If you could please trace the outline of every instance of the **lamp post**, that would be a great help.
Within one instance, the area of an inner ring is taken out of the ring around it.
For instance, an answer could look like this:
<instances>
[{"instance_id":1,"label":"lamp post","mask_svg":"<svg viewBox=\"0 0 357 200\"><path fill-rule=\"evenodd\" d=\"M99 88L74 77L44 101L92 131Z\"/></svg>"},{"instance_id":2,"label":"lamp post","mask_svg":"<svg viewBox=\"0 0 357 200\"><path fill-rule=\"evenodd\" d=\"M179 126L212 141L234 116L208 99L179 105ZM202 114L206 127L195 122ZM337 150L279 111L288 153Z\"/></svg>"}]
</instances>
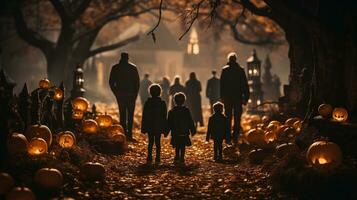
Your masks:
<instances>
[{"instance_id":1,"label":"lamp post","mask_svg":"<svg viewBox=\"0 0 357 200\"><path fill-rule=\"evenodd\" d=\"M83 70L80 64L78 64L73 72L73 87L71 91L71 99L73 99L79 97L83 97L84 93L85 93L84 84L84 77Z\"/></svg>"}]
</instances>

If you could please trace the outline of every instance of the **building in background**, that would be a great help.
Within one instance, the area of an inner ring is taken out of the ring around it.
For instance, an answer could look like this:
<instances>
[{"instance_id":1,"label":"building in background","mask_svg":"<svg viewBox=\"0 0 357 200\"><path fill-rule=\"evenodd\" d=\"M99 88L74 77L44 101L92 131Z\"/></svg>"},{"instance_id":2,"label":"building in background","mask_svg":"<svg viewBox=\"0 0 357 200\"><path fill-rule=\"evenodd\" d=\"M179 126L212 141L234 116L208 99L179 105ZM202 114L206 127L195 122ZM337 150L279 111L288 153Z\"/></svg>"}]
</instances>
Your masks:
<instances>
[{"instance_id":1,"label":"building in background","mask_svg":"<svg viewBox=\"0 0 357 200\"><path fill-rule=\"evenodd\" d=\"M280 79L275 73L273 76L271 72L272 66L269 54L268 56L267 54L263 67L264 69L264 75L263 73L262 80L263 84L262 87L264 95L264 101L278 101L278 98L281 96L280 89L281 84Z\"/></svg>"},{"instance_id":2,"label":"building in background","mask_svg":"<svg viewBox=\"0 0 357 200\"><path fill-rule=\"evenodd\" d=\"M250 98L248 101L248 105L251 111L252 110L256 110L256 107L262 103L263 101L263 95L261 77L261 62L258 58L255 49L253 49L252 54L247 60L247 76L250 93Z\"/></svg>"}]
</instances>

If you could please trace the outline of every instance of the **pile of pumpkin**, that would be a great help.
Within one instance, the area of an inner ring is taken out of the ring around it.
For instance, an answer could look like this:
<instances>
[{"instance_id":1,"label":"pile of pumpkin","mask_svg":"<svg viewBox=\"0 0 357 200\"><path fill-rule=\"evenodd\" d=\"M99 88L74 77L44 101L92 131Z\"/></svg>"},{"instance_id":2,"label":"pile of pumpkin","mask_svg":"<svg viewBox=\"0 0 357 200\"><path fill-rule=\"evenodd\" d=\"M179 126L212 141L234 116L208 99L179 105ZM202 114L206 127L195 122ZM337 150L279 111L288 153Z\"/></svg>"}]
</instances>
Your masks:
<instances>
[{"instance_id":1,"label":"pile of pumpkin","mask_svg":"<svg viewBox=\"0 0 357 200\"><path fill-rule=\"evenodd\" d=\"M331 119L332 121L339 122L346 122L348 118L348 112L345 108L341 107L338 107L334 108L329 104L321 104L318 108L318 112L320 116L326 119Z\"/></svg>"}]
</instances>

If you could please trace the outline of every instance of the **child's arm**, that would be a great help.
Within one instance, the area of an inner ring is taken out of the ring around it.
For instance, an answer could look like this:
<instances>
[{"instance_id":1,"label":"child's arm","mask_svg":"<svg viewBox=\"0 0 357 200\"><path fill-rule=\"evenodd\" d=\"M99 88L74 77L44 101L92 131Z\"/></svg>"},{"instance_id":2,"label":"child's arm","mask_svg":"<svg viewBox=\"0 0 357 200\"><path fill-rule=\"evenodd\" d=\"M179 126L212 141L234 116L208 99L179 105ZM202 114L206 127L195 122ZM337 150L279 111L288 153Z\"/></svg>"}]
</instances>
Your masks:
<instances>
[{"instance_id":1,"label":"child's arm","mask_svg":"<svg viewBox=\"0 0 357 200\"><path fill-rule=\"evenodd\" d=\"M148 131L148 117L150 117L149 110L149 106L147 100L144 105L142 116L141 131L143 133L147 133Z\"/></svg>"}]
</instances>

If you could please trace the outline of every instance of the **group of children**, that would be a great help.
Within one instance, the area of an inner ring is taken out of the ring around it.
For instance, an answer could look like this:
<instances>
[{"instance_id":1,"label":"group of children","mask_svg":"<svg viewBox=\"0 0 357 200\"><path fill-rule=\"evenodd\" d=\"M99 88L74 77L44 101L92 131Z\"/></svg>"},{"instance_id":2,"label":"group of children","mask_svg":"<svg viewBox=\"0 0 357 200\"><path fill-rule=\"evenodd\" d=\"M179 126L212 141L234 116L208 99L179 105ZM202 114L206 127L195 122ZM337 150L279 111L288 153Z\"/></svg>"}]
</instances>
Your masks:
<instances>
[{"instance_id":1,"label":"group of children","mask_svg":"<svg viewBox=\"0 0 357 200\"><path fill-rule=\"evenodd\" d=\"M196 128L191 115L190 110L186 107L184 105L186 98L184 93L180 92L173 95L175 106L167 113L167 107L165 101L162 100L160 96L161 92L161 87L157 84L152 84L149 88L150 98L148 98L144 105L142 117L142 123L141 132L148 135L149 142L148 145L147 163L152 163L152 151L154 143L156 147L156 153L155 162L160 164L161 138L162 133L166 138L170 132L171 134L171 144L175 150L175 156L174 160L175 164L184 163L185 149L186 147L191 145L190 135L194 136L196 132ZM213 105L214 114L209 119L207 135L206 140L213 139L214 141L214 160L218 161L222 161L222 144L224 139L226 139L230 131L228 121L223 112L223 103L218 102Z\"/></svg>"}]
</instances>

